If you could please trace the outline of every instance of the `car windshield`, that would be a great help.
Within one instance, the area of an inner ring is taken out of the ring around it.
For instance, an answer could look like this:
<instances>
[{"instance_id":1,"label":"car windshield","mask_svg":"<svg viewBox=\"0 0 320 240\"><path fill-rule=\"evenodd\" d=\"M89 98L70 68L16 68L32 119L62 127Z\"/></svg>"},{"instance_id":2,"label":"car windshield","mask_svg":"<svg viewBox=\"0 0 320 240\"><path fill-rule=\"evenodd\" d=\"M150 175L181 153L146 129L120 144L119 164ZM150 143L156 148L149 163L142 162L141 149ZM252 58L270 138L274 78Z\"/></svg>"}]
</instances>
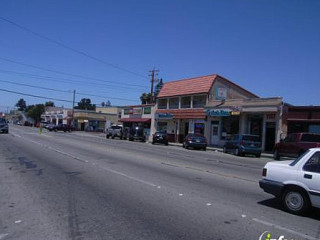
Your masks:
<instances>
[{"instance_id":1,"label":"car windshield","mask_svg":"<svg viewBox=\"0 0 320 240\"><path fill-rule=\"evenodd\" d=\"M243 138L244 141L246 141L259 142L260 141L259 136L251 135L244 135Z\"/></svg>"},{"instance_id":2,"label":"car windshield","mask_svg":"<svg viewBox=\"0 0 320 240\"><path fill-rule=\"evenodd\" d=\"M4 118L0 118L0 123L6 123L6 120Z\"/></svg>"}]
</instances>

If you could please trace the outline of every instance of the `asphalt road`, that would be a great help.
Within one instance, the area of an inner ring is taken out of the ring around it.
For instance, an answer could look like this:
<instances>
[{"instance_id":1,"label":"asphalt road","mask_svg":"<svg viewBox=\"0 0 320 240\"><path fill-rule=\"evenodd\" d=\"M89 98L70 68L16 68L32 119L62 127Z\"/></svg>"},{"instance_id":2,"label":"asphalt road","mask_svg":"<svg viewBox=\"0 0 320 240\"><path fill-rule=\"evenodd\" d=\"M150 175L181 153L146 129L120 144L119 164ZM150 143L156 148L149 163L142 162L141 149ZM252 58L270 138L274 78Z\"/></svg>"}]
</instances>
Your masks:
<instances>
[{"instance_id":1,"label":"asphalt road","mask_svg":"<svg viewBox=\"0 0 320 240\"><path fill-rule=\"evenodd\" d=\"M189 150L174 146L166 146L112 139L104 139L101 134L50 132L38 133L38 129L11 125L10 134L0 134L0 239L30 240L45 239L124 239L128 240L139 239L195 239L258 239L266 231L271 232L271 238L278 239L281 235L286 239L320 239L320 210L315 210L308 216L304 217L292 215L283 211L277 201L259 188L258 183L263 165L272 159L248 157L238 157L220 152Z\"/></svg>"}]
</instances>

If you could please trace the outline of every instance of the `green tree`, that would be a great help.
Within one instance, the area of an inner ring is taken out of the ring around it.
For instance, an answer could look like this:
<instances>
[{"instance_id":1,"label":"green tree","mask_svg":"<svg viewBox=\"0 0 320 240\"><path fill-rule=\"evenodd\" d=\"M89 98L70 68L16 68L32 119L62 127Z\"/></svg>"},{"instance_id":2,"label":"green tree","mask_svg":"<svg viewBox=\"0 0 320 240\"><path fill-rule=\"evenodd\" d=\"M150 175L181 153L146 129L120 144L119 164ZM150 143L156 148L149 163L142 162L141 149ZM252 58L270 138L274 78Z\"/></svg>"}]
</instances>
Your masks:
<instances>
[{"instance_id":1,"label":"green tree","mask_svg":"<svg viewBox=\"0 0 320 240\"><path fill-rule=\"evenodd\" d=\"M152 94L148 93L144 93L140 96L141 104L149 104L150 102L150 95Z\"/></svg>"},{"instance_id":2,"label":"green tree","mask_svg":"<svg viewBox=\"0 0 320 240\"><path fill-rule=\"evenodd\" d=\"M36 124L41 121L41 116L45 111L45 106L42 104L38 104L34 105L29 105L27 108L26 112L28 117L32 118L34 120L35 124Z\"/></svg>"},{"instance_id":3,"label":"green tree","mask_svg":"<svg viewBox=\"0 0 320 240\"><path fill-rule=\"evenodd\" d=\"M87 98L83 98L79 103L78 101L78 106L74 107L77 109L88 110L94 110L96 109L96 105L95 104L91 104L91 100Z\"/></svg>"},{"instance_id":4,"label":"green tree","mask_svg":"<svg viewBox=\"0 0 320 240\"><path fill-rule=\"evenodd\" d=\"M156 100L157 97L160 92L160 91L162 88L164 84L163 85L163 80L162 77L155 87L155 93L154 97L155 99L153 100Z\"/></svg>"},{"instance_id":5,"label":"green tree","mask_svg":"<svg viewBox=\"0 0 320 240\"><path fill-rule=\"evenodd\" d=\"M16 104L15 106L19 108L17 109L20 111L25 111L27 107L26 105L26 101L22 98L20 99L19 100Z\"/></svg>"},{"instance_id":6,"label":"green tree","mask_svg":"<svg viewBox=\"0 0 320 240\"><path fill-rule=\"evenodd\" d=\"M55 107L55 106L54 102L50 101L49 101L45 103L45 107Z\"/></svg>"}]
</instances>

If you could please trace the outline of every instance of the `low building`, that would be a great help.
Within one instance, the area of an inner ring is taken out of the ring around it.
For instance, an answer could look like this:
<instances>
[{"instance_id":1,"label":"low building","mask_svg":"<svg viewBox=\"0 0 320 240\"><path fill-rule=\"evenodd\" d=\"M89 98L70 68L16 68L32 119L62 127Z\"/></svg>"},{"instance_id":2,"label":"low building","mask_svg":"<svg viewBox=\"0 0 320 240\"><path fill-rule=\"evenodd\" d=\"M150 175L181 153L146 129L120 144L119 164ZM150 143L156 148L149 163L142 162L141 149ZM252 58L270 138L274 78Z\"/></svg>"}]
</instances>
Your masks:
<instances>
[{"instance_id":1,"label":"low building","mask_svg":"<svg viewBox=\"0 0 320 240\"><path fill-rule=\"evenodd\" d=\"M188 133L199 133L205 135L208 140L209 145L218 146L223 146L227 138L232 134L245 133L256 134L260 136L263 144L263 149L271 150L275 142L279 139L281 130L281 120L282 98L260 98L256 95L221 76L215 74L206 76L199 77L169 82L164 84L158 96L155 108L155 115L152 121L151 127L152 133L156 131L167 131L170 141L181 142Z\"/></svg>"}]
</instances>

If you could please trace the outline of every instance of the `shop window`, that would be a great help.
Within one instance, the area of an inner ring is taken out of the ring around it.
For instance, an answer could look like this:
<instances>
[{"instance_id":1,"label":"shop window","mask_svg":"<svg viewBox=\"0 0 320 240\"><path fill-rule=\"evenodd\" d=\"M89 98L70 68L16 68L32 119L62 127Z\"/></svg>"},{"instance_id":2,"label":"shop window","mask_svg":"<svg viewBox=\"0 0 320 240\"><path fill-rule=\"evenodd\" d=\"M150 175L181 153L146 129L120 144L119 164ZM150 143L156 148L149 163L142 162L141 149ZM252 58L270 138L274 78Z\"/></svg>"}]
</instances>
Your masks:
<instances>
[{"instance_id":1,"label":"shop window","mask_svg":"<svg viewBox=\"0 0 320 240\"><path fill-rule=\"evenodd\" d=\"M239 134L239 117L237 116L234 116L230 117L223 117L222 120L222 127L221 136L221 140L225 140L232 135L237 134Z\"/></svg>"},{"instance_id":2,"label":"shop window","mask_svg":"<svg viewBox=\"0 0 320 240\"><path fill-rule=\"evenodd\" d=\"M182 97L181 100L181 108L191 108L191 98L190 96L188 97Z\"/></svg>"},{"instance_id":3,"label":"shop window","mask_svg":"<svg viewBox=\"0 0 320 240\"><path fill-rule=\"evenodd\" d=\"M200 108L205 106L206 104L206 95L203 95L199 96L194 96L193 99L193 108Z\"/></svg>"},{"instance_id":4,"label":"shop window","mask_svg":"<svg viewBox=\"0 0 320 240\"><path fill-rule=\"evenodd\" d=\"M167 99L159 99L158 102L158 109L167 109Z\"/></svg>"},{"instance_id":5,"label":"shop window","mask_svg":"<svg viewBox=\"0 0 320 240\"><path fill-rule=\"evenodd\" d=\"M169 109L178 109L179 107L179 98L170 98L169 101Z\"/></svg>"},{"instance_id":6,"label":"shop window","mask_svg":"<svg viewBox=\"0 0 320 240\"><path fill-rule=\"evenodd\" d=\"M158 122L157 127L157 131L163 132L167 133L167 122Z\"/></svg>"}]
</instances>

